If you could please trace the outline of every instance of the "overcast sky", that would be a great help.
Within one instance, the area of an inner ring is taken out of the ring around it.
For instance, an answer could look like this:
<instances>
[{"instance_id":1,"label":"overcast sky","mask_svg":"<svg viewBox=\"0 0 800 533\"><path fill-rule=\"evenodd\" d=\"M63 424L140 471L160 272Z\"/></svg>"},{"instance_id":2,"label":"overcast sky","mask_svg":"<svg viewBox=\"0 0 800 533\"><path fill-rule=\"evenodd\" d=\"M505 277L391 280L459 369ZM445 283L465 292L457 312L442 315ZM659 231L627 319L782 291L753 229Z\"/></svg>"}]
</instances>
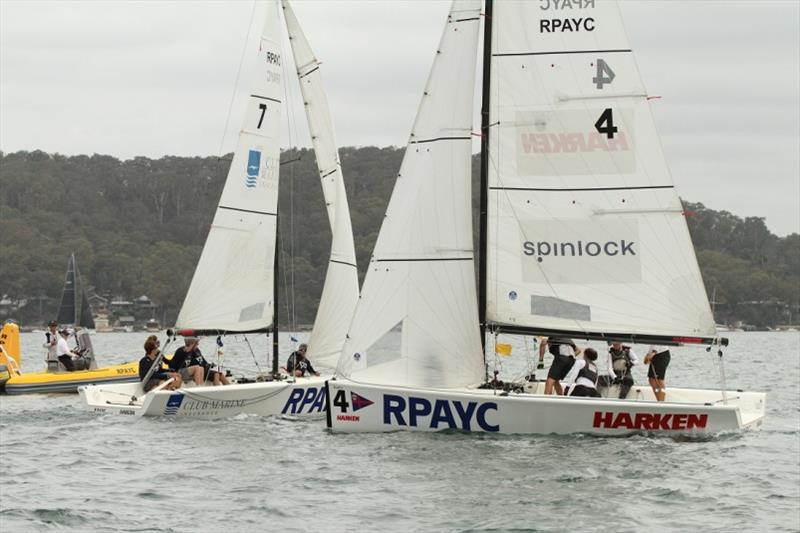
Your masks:
<instances>
[{"instance_id":1,"label":"overcast sky","mask_svg":"<svg viewBox=\"0 0 800 533\"><path fill-rule=\"evenodd\" d=\"M0 1L0 150L9 151L38 149L65 154L109 154L119 157L177 155L216 155L233 149L248 85L247 60L237 87L235 81L249 26L252 43L260 29L263 4L255 7L252 1ZM777 235L800 231L800 0L763 1L636 0L621 3L624 19L648 93L663 96L654 102L654 113L670 167L681 197L743 216L762 216ZM295 0L294 7L313 48L323 63L324 79L340 146L405 145L449 5L441 1L326 1ZM292 127L292 144L308 144L302 112L296 112L297 127ZM226 117L234 94L230 124L225 132Z\"/></svg>"}]
</instances>

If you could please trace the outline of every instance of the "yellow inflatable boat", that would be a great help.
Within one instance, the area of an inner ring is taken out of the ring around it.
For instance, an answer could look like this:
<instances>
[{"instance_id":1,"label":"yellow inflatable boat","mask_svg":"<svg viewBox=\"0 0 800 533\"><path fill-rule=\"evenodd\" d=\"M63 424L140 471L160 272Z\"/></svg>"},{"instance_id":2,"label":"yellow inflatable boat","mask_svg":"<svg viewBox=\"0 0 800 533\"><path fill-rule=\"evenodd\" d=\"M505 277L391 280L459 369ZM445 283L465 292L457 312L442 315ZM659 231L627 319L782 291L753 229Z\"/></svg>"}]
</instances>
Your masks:
<instances>
[{"instance_id":1,"label":"yellow inflatable boat","mask_svg":"<svg viewBox=\"0 0 800 533\"><path fill-rule=\"evenodd\" d=\"M79 333L78 342L83 352L83 365L87 369L71 371L56 370L57 365L53 365L54 369L40 372L23 373L20 368L19 331L18 325L12 322L7 322L0 332L0 390L4 389L7 394L66 392L77 392L78 387L83 385L134 382L139 381L138 370L138 361L130 362L112 366L98 368L95 362L88 333L84 331Z\"/></svg>"}]
</instances>

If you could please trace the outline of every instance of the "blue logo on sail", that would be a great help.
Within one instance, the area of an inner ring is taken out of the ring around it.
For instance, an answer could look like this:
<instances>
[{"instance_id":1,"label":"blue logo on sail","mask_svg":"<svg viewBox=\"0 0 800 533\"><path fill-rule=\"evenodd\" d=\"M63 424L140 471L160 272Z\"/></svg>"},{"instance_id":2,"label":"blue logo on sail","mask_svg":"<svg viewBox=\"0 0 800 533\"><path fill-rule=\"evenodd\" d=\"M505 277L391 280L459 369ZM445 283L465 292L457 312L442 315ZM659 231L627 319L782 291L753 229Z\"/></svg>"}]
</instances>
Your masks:
<instances>
[{"instance_id":1,"label":"blue logo on sail","mask_svg":"<svg viewBox=\"0 0 800 533\"><path fill-rule=\"evenodd\" d=\"M256 188L258 178L260 173L261 159L261 151L251 149L249 150L245 185L249 188Z\"/></svg>"},{"instance_id":2,"label":"blue logo on sail","mask_svg":"<svg viewBox=\"0 0 800 533\"><path fill-rule=\"evenodd\" d=\"M164 410L164 415L175 415L179 411L184 397L183 394L177 393L178 394L173 394L168 398L166 406Z\"/></svg>"}]
</instances>

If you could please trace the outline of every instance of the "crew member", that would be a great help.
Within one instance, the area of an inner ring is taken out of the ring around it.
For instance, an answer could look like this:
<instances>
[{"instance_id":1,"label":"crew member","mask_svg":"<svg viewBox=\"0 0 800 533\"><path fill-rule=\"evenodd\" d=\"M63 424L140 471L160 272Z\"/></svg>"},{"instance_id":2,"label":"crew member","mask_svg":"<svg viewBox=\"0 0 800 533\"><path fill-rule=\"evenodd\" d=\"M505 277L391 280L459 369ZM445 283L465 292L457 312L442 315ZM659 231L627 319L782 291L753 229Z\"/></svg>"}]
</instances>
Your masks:
<instances>
[{"instance_id":1,"label":"crew member","mask_svg":"<svg viewBox=\"0 0 800 533\"><path fill-rule=\"evenodd\" d=\"M619 399L625 399L634 383L632 375L632 367L636 365L639 361L634 351L629 347L624 345L620 342L612 342L608 352L608 373L615 382L620 384L620 388Z\"/></svg>"},{"instance_id":2,"label":"crew member","mask_svg":"<svg viewBox=\"0 0 800 533\"><path fill-rule=\"evenodd\" d=\"M150 376L147 383L143 383L144 391L148 392L171 378L174 380L165 387L167 390L176 390L183 384L180 375L175 372L170 372L159 369ZM139 374L140 380L144 380L151 368L160 352L157 341L150 338L148 338L144 345L145 355L139 362Z\"/></svg>"},{"instance_id":3,"label":"crew member","mask_svg":"<svg viewBox=\"0 0 800 533\"><path fill-rule=\"evenodd\" d=\"M574 396L597 397L602 397L597 390L598 372L595 362L598 356L597 352L592 348L587 348L584 352L584 356L575 360L574 364L564 380L567 390L567 395ZM575 386L570 386L573 382Z\"/></svg>"},{"instance_id":4,"label":"crew member","mask_svg":"<svg viewBox=\"0 0 800 533\"><path fill-rule=\"evenodd\" d=\"M183 382L187 382L191 380L198 385L203 385L205 381L205 369L196 359L194 352L198 349L199 339L193 336L186 336L184 339L184 346L177 349L168 364L170 370L179 374Z\"/></svg>"},{"instance_id":5,"label":"crew member","mask_svg":"<svg viewBox=\"0 0 800 533\"><path fill-rule=\"evenodd\" d=\"M304 343L299 345L298 350L292 353L288 358L286 366L287 372L296 377L302 377L308 375L312 375L319 376L320 374L316 372L311 363L306 357L307 348L307 344Z\"/></svg>"},{"instance_id":6,"label":"crew member","mask_svg":"<svg viewBox=\"0 0 800 533\"><path fill-rule=\"evenodd\" d=\"M66 370L71 372L77 370L73 359L80 357L78 354L70 350L67 340L71 334L68 329L64 328L59 332L60 334L57 341L56 350L57 359L66 369Z\"/></svg>"},{"instance_id":7,"label":"crew member","mask_svg":"<svg viewBox=\"0 0 800 533\"><path fill-rule=\"evenodd\" d=\"M649 364L648 375L649 382L658 401L664 401L666 396L665 379L665 374L671 358L670 352L666 347L654 345L650 347L648 352L644 359L644 364Z\"/></svg>"},{"instance_id":8,"label":"crew member","mask_svg":"<svg viewBox=\"0 0 800 533\"><path fill-rule=\"evenodd\" d=\"M554 357L553 361L549 370L545 386L545 395L551 395L555 389L556 394L562 395L563 391L560 382L568 373L572 367L575 361L575 356L579 355L581 351L572 340L564 338L547 339L548 350Z\"/></svg>"},{"instance_id":9,"label":"crew member","mask_svg":"<svg viewBox=\"0 0 800 533\"><path fill-rule=\"evenodd\" d=\"M59 336L57 329L58 323L52 319L48 324L48 330L45 334L45 341L42 346L47 350L46 360L49 368L49 363L56 363L58 360L57 347Z\"/></svg>"}]
</instances>

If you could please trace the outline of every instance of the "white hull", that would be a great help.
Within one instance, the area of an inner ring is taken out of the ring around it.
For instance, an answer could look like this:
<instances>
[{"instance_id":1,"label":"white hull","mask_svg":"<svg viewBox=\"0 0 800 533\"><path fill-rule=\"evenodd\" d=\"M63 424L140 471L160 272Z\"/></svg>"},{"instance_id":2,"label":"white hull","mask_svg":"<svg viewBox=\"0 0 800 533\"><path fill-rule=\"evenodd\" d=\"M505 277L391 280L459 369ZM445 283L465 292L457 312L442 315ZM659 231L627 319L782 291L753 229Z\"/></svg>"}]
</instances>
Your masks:
<instances>
[{"instance_id":1,"label":"white hull","mask_svg":"<svg viewBox=\"0 0 800 533\"><path fill-rule=\"evenodd\" d=\"M649 387L634 386L625 400L610 398L586 398L542 395L544 383L530 383L523 393L496 393L492 390L468 389L435 390L363 384L337 379L325 383L329 406L327 426L337 432L431 431L452 430L512 434L578 434L621 435L641 432L674 435L698 435L760 427L764 419L766 393L728 391L727 405L723 403L721 391L669 388L666 402L656 402ZM608 392L616 392L616 386Z\"/></svg>"},{"instance_id":2,"label":"white hull","mask_svg":"<svg viewBox=\"0 0 800 533\"><path fill-rule=\"evenodd\" d=\"M113 413L136 416L165 416L209 419L226 418L242 414L269 416L277 415L307 419L322 418L325 412L324 377L310 377L289 381L264 382L218 386L187 387L176 391L160 390L142 394L141 383L114 385L103 385L80 387L79 392L88 410L99 413Z\"/></svg>"}]
</instances>

